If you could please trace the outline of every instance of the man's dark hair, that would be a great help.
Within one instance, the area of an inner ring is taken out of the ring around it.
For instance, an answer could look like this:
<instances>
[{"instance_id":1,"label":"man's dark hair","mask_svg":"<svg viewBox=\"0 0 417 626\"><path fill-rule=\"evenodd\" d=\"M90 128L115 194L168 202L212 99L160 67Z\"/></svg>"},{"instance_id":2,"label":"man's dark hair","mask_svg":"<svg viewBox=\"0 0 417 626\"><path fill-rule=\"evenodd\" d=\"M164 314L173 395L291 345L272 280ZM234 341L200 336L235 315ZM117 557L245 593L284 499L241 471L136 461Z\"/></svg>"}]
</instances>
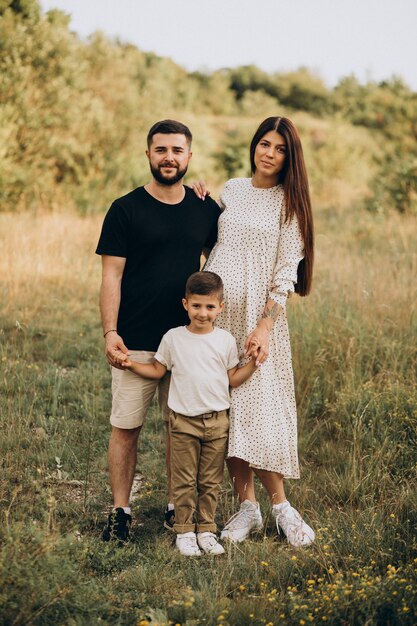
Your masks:
<instances>
[{"instance_id":1,"label":"man's dark hair","mask_svg":"<svg viewBox=\"0 0 417 626\"><path fill-rule=\"evenodd\" d=\"M191 147L192 140L192 136L191 132L188 127L180 122L171 119L167 119L158 122L153 125L149 131L147 137L147 142L148 150L153 140L153 136L158 133L167 134L181 134L185 135L189 147Z\"/></svg>"},{"instance_id":2,"label":"man's dark hair","mask_svg":"<svg viewBox=\"0 0 417 626\"><path fill-rule=\"evenodd\" d=\"M185 290L185 297L187 298L192 295L216 295L221 303L223 300L223 283L221 277L213 272L207 271L200 271L192 274L187 280Z\"/></svg>"}]
</instances>

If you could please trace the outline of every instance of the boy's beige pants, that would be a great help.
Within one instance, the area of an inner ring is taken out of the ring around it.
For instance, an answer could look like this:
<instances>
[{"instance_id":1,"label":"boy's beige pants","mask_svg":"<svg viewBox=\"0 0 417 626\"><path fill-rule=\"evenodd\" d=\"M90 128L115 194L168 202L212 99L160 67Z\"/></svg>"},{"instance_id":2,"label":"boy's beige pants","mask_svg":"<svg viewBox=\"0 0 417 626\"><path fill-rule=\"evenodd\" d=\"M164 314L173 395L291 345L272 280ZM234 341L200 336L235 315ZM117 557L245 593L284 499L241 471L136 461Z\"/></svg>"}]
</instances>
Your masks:
<instances>
[{"instance_id":1,"label":"boy's beige pants","mask_svg":"<svg viewBox=\"0 0 417 626\"><path fill-rule=\"evenodd\" d=\"M169 422L170 428L171 452L171 477L175 510L175 520L174 529L176 533L195 532L216 532L216 525L214 521L218 495L223 478L224 464L227 447L229 424L228 411L206 413L195 417L190 417L171 411Z\"/></svg>"}]
</instances>

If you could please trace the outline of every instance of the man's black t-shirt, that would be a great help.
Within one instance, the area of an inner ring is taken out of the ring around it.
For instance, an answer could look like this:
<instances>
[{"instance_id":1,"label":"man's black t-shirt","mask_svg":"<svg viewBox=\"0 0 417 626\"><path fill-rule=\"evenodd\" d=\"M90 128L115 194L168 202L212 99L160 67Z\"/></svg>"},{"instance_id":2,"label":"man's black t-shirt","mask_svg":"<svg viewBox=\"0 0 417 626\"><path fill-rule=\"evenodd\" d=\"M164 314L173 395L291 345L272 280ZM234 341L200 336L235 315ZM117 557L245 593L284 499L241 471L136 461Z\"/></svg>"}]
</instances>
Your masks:
<instances>
[{"instance_id":1,"label":"man's black t-shirt","mask_svg":"<svg viewBox=\"0 0 417 626\"><path fill-rule=\"evenodd\" d=\"M185 283L190 274L199 270L200 257L203 247L212 248L217 238L217 225L220 209L212 199L200 200L191 189L185 187L185 196L182 202L173 205L160 202L148 193L142 186L114 201L105 217L96 253L126 258L121 287L121 297L117 329L128 349L156 351L163 334L171 328L186 324L188 319L181 301L184 296Z\"/></svg>"}]
</instances>

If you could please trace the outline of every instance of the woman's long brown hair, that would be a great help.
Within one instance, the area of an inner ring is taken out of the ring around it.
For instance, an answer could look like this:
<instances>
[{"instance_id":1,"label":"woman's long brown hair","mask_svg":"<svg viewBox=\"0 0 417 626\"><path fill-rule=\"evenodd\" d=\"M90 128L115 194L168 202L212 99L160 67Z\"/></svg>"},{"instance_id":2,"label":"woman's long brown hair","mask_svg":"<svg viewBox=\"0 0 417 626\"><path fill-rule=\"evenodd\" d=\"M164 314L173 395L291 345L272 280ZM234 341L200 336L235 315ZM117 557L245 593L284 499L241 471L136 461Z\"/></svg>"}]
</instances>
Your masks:
<instances>
[{"instance_id":1,"label":"woman's long brown hair","mask_svg":"<svg viewBox=\"0 0 417 626\"><path fill-rule=\"evenodd\" d=\"M311 289L313 272L314 250L314 233L312 212L307 173L300 138L294 124L286 117L269 117L262 122L256 132L250 144L250 156L251 170L254 175L256 170L254 158L256 146L267 132L272 130L282 135L285 139L287 151L283 169L279 173L277 182L283 185L286 210L285 222L290 221L295 214L298 221L304 244L304 257L299 264L297 274L297 283L294 290L301 296L307 296Z\"/></svg>"}]
</instances>

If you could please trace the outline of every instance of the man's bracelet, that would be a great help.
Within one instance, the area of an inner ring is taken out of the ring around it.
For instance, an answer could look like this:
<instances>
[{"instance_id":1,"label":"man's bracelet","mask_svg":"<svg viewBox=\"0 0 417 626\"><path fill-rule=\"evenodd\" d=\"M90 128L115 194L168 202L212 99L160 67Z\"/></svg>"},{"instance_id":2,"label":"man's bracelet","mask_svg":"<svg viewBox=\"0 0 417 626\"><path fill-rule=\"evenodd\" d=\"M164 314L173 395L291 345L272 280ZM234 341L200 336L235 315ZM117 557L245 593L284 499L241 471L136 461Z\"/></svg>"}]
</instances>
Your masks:
<instances>
[{"instance_id":1,"label":"man's bracelet","mask_svg":"<svg viewBox=\"0 0 417 626\"><path fill-rule=\"evenodd\" d=\"M106 331L103 336L105 338L108 333L113 332L117 332L117 329L111 329L107 331Z\"/></svg>"}]
</instances>

